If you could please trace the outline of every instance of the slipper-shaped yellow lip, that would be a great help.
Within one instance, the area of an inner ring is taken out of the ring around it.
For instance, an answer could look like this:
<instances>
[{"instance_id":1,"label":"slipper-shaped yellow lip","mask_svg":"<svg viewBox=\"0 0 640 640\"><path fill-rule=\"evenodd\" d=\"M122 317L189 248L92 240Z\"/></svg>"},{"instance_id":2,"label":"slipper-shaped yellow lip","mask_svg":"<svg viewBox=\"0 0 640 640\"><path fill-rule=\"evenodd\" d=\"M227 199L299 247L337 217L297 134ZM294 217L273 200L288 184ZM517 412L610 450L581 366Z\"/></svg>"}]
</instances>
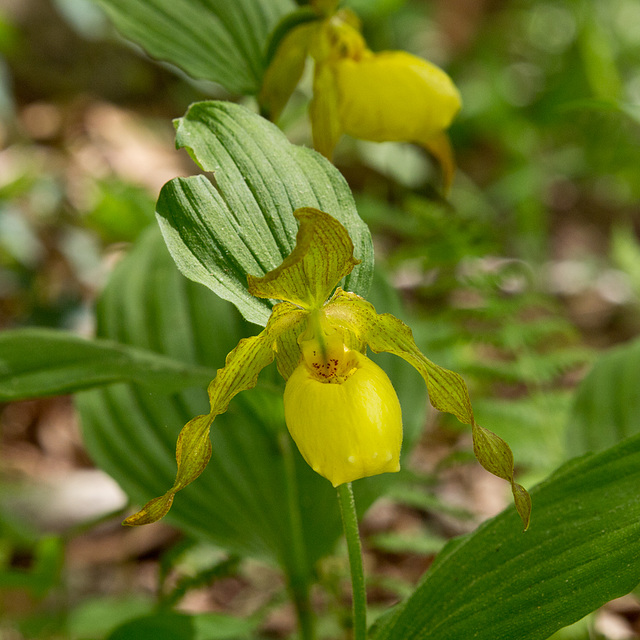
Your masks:
<instances>
[{"instance_id":1,"label":"slipper-shaped yellow lip","mask_svg":"<svg viewBox=\"0 0 640 640\"><path fill-rule=\"evenodd\" d=\"M307 463L318 473L329 480L335 486L361 478L388 472L397 472L400 468L400 453L402 441L402 421L400 404L391 382L383 370L366 356L352 350L348 354L350 361L349 373L338 381L330 381L317 375L303 358L287 382L284 396L285 420L290 433Z\"/></svg>"}]
</instances>

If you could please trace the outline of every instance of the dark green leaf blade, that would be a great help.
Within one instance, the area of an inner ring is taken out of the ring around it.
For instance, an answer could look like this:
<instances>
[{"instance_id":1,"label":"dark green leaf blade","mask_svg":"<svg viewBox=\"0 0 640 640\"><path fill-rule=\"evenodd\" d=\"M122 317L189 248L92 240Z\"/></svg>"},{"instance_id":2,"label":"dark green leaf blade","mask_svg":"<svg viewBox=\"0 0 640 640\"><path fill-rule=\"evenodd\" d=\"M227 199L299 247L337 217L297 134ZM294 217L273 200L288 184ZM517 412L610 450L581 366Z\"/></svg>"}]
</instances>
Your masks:
<instances>
[{"instance_id":1,"label":"dark green leaf blade","mask_svg":"<svg viewBox=\"0 0 640 640\"><path fill-rule=\"evenodd\" d=\"M233 303L247 319L264 326L271 312L270 302L248 295L246 283L246 274L259 273L263 269L239 234L228 233L228 226L203 224L201 210L206 209L208 218L211 211L223 211L228 220L232 215L221 200L218 193L209 180L202 175L189 178L176 178L163 186L156 207L165 241L180 271L192 280L203 284L222 297Z\"/></svg>"},{"instance_id":2,"label":"dark green leaf blade","mask_svg":"<svg viewBox=\"0 0 640 640\"><path fill-rule=\"evenodd\" d=\"M158 639L183 640L249 640L253 631L257 628L258 624L256 619L239 618L228 615L216 613L190 615L167 611L162 611L129 621L120 626L110 634L107 640L154 640Z\"/></svg>"},{"instance_id":3,"label":"dark green leaf blade","mask_svg":"<svg viewBox=\"0 0 640 640\"><path fill-rule=\"evenodd\" d=\"M591 451L599 451L614 445L622 439L640 432L640 394L638 390L638 371L640 371L640 340L636 339L632 342L612 349L599 358L591 371L581 383L576 394L569 421L566 440L567 451L571 455L578 455Z\"/></svg>"},{"instance_id":4,"label":"dark green leaf blade","mask_svg":"<svg viewBox=\"0 0 640 640\"><path fill-rule=\"evenodd\" d=\"M27 328L0 333L0 401L7 401L51 395L62 394L118 382L134 382L153 388L175 391L192 386L203 386L216 371L198 366L189 366L183 362L149 351L105 340L88 340L68 332L39 328Z\"/></svg>"},{"instance_id":5,"label":"dark green leaf blade","mask_svg":"<svg viewBox=\"0 0 640 640\"><path fill-rule=\"evenodd\" d=\"M513 640L543 640L560 628L574 622L608 601L631 591L640 580L640 502L636 494L640 481L640 437L635 437L601 453L570 462L530 493L536 508L530 531L521 532L515 511L510 509L488 522L474 533L447 545L413 595L382 622L374 636L376 640L428 640Z\"/></svg>"},{"instance_id":6,"label":"dark green leaf blade","mask_svg":"<svg viewBox=\"0 0 640 640\"><path fill-rule=\"evenodd\" d=\"M151 56L178 66L194 78L217 82L234 94L255 94L259 91L266 64L266 52L271 31L282 17L296 8L293 0L205 0L198 2L187 0L97 0L123 35L142 46Z\"/></svg>"},{"instance_id":7,"label":"dark green leaf blade","mask_svg":"<svg viewBox=\"0 0 640 640\"><path fill-rule=\"evenodd\" d=\"M260 276L276 268L293 249L298 226L292 212L299 207L314 207L332 215L346 227L354 244L356 258L362 261L345 280L346 287L365 296L372 278L373 252L369 231L358 215L349 187L336 168L314 151L292 145L277 127L241 106L222 102L204 102L192 105L186 115L178 121L176 142L179 147L185 147L204 170L213 172L216 188L202 176L173 179L162 189L157 207L158 219L169 250L182 272L190 278L205 285L222 297L234 303L249 321L264 325L270 313L270 303L254 299L248 292L246 278L248 274Z\"/></svg>"}]
</instances>

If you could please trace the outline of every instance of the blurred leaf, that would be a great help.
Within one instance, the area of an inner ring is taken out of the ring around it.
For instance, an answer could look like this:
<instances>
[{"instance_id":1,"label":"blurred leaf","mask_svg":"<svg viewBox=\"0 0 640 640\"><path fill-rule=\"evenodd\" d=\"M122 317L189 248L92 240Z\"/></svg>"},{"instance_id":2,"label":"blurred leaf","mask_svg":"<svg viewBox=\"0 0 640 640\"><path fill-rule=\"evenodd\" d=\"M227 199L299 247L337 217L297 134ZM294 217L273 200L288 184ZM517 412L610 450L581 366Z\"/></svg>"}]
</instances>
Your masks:
<instances>
[{"instance_id":1,"label":"blurred leaf","mask_svg":"<svg viewBox=\"0 0 640 640\"><path fill-rule=\"evenodd\" d=\"M45 536L38 540L33 546L31 567L27 570L0 567L0 588L9 589L27 589L37 598L42 597L53 587L58 583L63 560L64 548L62 540L55 536Z\"/></svg>"},{"instance_id":2,"label":"blurred leaf","mask_svg":"<svg viewBox=\"0 0 640 640\"><path fill-rule=\"evenodd\" d=\"M250 619L243 619L221 614L201 614L189 616L184 614L169 612L162 612L134 620L126 623L117 629L109 636L107 640L156 640L160 639L175 640L239 640L249 638L251 633L256 627L257 623Z\"/></svg>"},{"instance_id":3,"label":"blurred leaf","mask_svg":"<svg viewBox=\"0 0 640 640\"><path fill-rule=\"evenodd\" d=\"M110 180L96 184L99 194L97 203L86 218L88 226L97 230L104 242L112 242L133 241L153 220L153 213L154 203L147 190L138 186L129 184L116 180Z\"/></svg>"},{"instance_id":4,"label":"blurred leaf","mask_svg":"<svg viewBox=\"0 0 640 640\"><path fill-rule=\"evenodd\" d=\"M253 297L247 290L247 275L261 276L279 266L294 248L298 226L292 212L299 207L315 207L331 215L345 226L355 247L354 256L362 261L345 280L345 286L365 296L372 278L373 252L369 231L358 215L349 187L337 169L323 157L309 149L292 145L278 128L259 116L240 106L222 102L203 102L192 105L186 115L177 121L176 146L186 148L204 170L213 172L216 186L203 176L173 179L163 187L157 205L158 219L169 250L181 271L189 278L205 285L222 297L233 302L249 321L265 326L271 311L271 303Z\"/></svg>"},{"instance_id":5,"label":"blurred leaf","mask_svg":"<svg viewBox=\"0 0 640 640\"><path fill-rule=\"evenodd\" d=\"M612 259L629 278L630 284L637 299L640 300L640 244L632 227L628 224L619 224L612 229L611 236L611 249Z\"/></svg>"},{"instance_id":6,"label":"blurred leaf","mask_svg":"<svg viewBox=\"0 0 640 640\"><path fill-rule=\"evenodd\" d=\"M231 92L241 94L255 94L259 90L266 63L265 55L270 32L284 15L295 8L293 0L209 0L198 2L184 0L97 0L123 35L142 46L151 56L178 66L194 78L217 82Z\"/></svg>"},{"instance_id":7,"label":"blurred leaf","mask_svg":"<svg viewBox=\"0 0 640 640\"><path fill-rule=\"evenodd\" d=\"M524 383L532 386L549 385L559 378L563 373L576 369L591 358L591 354L585 347L577 346L563 345L563 348L553 352L536 353L535 351L522 349L520 354L514 349L518 357L516 360L485 359L472 362L465 367L466 371L480 379L489 380L500 380L510 383ZM524 321L510 325L511 329L516 330L520 327L524 338L528 332L528 325ZM494 334L495 338L499 340L499 336Z\"/></svg>"},{"instance_id":8,"label":"blurred leaf","mask_svg":"<svg viewBox=\"0 0 640 640\"><path fill-rule=\"evenodd\" d=\"M384 552L391 553L431 555L440 551L446 542L444 538L429 534L417 532L413 534L403 533L392 533L376 534L368 539L369 543L375 548Z\"/></svg>"},{"instance_id":9,"label":"blurred leaf","mask_svg":"<svg viewBox=\"0 0 640 640\"><path fill-rule=\"evenodd\" d=\"M573 624L561 629L548 638L548 640L605 640L604 636L594 636L594 615L588 615Z\"/></svg>"},{"instance_id":10,"label":"blurred leaf","mask_svg":"<svg viewBox=\"0 0 640 640\"><path fill-rule=\"evenodd\" d=\"M17 26L13 24L6 10L3 10L0 14L0 52L3 54L9 54L14 52L20 41L21 33Z\"/></svg>"},{"instance_id":11,"label":"blurred leaf","mask_svg":"<svg viewBox=\"0 0 640 640\"><path fill-rule=\"evenodd\" d=\"M571 455L578 455L591 451L600 451L617 443L624 438L640 433L640 394L638 390L638 372L640 368L640 338L631 342L612 349L600 357L578 388L569 420L566 441L567 449Z\"/></svg>"},{"instance_id":12,"label":"blurred leaf","mask_svg":"<svg viewBox=\"0 0 640 640\"><path fill-rule=\"evenodd\" d=\"M640 124L640 105L636 104L628 103L622 103L621 108L636 124Z\"/></svg>"},{"instance_id":13,"label":"blurred leaf","mask_svg":"<svg viewBox=\"0 0 640 640\"><path fill-rule=\"evenodd\" d=\"M268 43L266 59L270 64L273 58L285 37L300 25L318 20L321 18L320 14L315 10L308 6L301 6L291 13L284 16L277 25L272 32Z\"/></svg>"},{"instance_id":14,"label":"blurred leaf","mask_svg":"<svg viewBox=\"0 0 640 640\"><path fill-rule=\"evenodd\" d=\"M400 10L407 2L407 0L346 0L345 5L353 9L359 15L370 18L379 16L385 18Z\"/></svg>"},{"instance_id":15,"label":"blurred leaf","mask_svg":"<svg viewBox=\"0 0 640 640\"><path fill-rule=\"evenodd\" d=\"M186 575L182 575L169 593L162 597L162 604L165 608L177 604L185 595L191 589L211 587L214 581L237 574L240 560L238 556L231 556L199 570L194 574Z\"/></svg>"},{"instance_id":16,"label":"blurred leaf","mask_svg":"<svg viewBox=\"0 0 640 640\"><path fill-rule=\"evenodd\" d=\"M118 382L134 382L165 391L177 390L192 386L205 386L215 374L215 370L202 367L187 366L184 362L161 356L155 353L105 340L88 340L67 332L40 328L28 328L0 333L0 400L8 401L50 395L57 395Z\"/></svg>"},{"instance_id":17,"label":"blurred leaf","mask_svg":"<svg viewBox=\"0 0 640 640\"><path fill-rule=\"evenodd\" d=\"M71 640L83 640L87 638L101 638L118 627L129 621L149 613L153 608L155 604L150 598L129 594L128 595L108 596L98 597L89 599L73 607L69 614L66 625L66 630Z\"/></svg>"},{"instance_id":18,"label":"blurred leaf","mask_svg":"<svg viewBox=\"0 0 640 640\"><path fill-rule=\"evenodd\" d=\"M309 46L315 32L315 27L312 20L317 20L319 16L312 10L307 9L290 15L279 25L270 42L268 55L269 65L265 74L261 90L258 98L261 114L274 122L278 121L283 110L299 82L303 74L306 65ZM291 18L296 18L295 23Z\"/></svg>"},{"instance_id":19,"label":"blurred leaf","mask_svg":"<svg viewBox=\"0 0 640 640\"><path fill-rule=\"evenodd\" d=\"M597 98L610 99L615 99L620 96L622 87L621 79L616 66L615 53L616 44L612 33L603 22L597 10L589 0L584 0L578 3L582 5L582 29L579 35L578 42L584 65L586 75L593 93Z\"/></svg>"},{"instance_id":20,"label":"blurred leaf","mask_svg":"<svg viewBox=\"0 0 640 640\"><path fill-rule=\"evenodd\" d=\"M617 100L610 96L599 98L578 98L564 102L557 107L557 111L562 114L567 113L573 117L581 112L614 116L619 121L623 121L627 119L635 125L640 124L640 107L636 104L621 100Z\"/></svg>"},{"instance_id":21,"label":"blurred leaf","mask_svg":"<svg viewBox=\"0 0 640 640\"><path fill-rule=\"evenodd\" d=\"M193 624L195 632L195 640L219 640L248 638L250 632L254 630L257 626L256 621L249 618L239 619L228 615L218 614L201 614L193 617Z\"/></svg>"},{"instance_id":22,"label":"blurred leaf","mask_svg":"<svg viewBox=\"0 0 640 640\"><path fill-rule=\"evenodd\" d=\"M408 479L402 478L403 482L391 487L387 493L387 497L391 498L395 502L409 507L415 510L426 512L435 512L448 515L461 520L468 520L472 517L469 511L462 507L449 504L433 493L429 492L427 487L430 482L425 478L413 478L409 475Z\"/></svg>"},{"instance_id":23,"label":"blurred leaf","mask_svg":"<svg viewBox=\"0 0 640 640\"><path fill-rule=\"evenodd\" d=\"M636 497L640 480L640 437L635 437L601 453L571 461L531 492L535 509L530 530L522 534L515 509L511 508L481 526L476 532L450 542L440 554L413 595L382 619L374 636L376 640L390 639L485 640L542 640L558 629L576 621L608 601L631 591L640 579L640 565L636 562L640 551L640 502Z\"/></svg>"},{"instance_id":24,"label":"blurred leaf","mask_svg":"<svg viewBox=\"0 0 640 640\"><path fill-rule=\"evenodd\" d=\"M3 263L7 262L7 254L14 261L28 268L35 268L42 258L44 252L42 244L34 231L19 210L4 209L0 218L0 256Z\"/></svg>"},{"instance_id":25,"label":"blurred leaf","mask_svg":"<svg viewBox=\"0 0 640 640\"><path fill-rule=\"evenodd\" d=\"M53 3L65 20L86 39L96 39L104 35L106 24L107 22L103 13L92 0L53 0Z\"/></svg>"},{"instance_id":26,"label":"blurred leaf","mask_svg":"<svg viewBox=\"0 0 640 640\"><path fill-rule=\"evenodd\" d=\"M474 402L474 411L479 422L490 425L497 434L509 442L519 466L525 466L529 479L532 473L537 480L541 479L567 459L565 443L565 430L573 395L568 391L556 391L533 392L520 398L509 399L490 397L478 397Z\"/></svg>"}]
</instances>

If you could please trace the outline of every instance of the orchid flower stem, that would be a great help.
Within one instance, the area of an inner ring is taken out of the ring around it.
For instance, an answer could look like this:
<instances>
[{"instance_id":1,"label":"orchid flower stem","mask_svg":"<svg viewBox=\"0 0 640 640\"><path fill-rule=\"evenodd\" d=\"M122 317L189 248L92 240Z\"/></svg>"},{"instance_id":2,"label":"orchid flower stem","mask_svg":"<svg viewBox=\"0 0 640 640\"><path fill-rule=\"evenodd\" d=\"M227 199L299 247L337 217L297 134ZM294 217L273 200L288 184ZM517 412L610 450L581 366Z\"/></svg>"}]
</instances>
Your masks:
<instances>
[{"instance_id":1,"label":"orchid flower stem","mask_svg":"<svg viewBox=\"0 0 640 640\"><path fill-rule=\"evenodd\" d=\"M354 497L351 483L344 483L338 486L338 495L347 547L351 573L353 608L353 640L366 640L367 634L366 609L366 591L363 566L361 543Z\"/></svg>"},{"instance_id":2,"label":"orchid flower stem","mask_svg":"<svg viewBox=\"0 0 640 640\"><path fill-rule=\"evenodd\" d=\"M315 622L310 599L310 578L308 570L308 562L301 518L298 487L292 444L288 433L284 431L280 434L279 443L283 457L287 482L287 499L291 525L293 562L294 568L290 571L289 580L289 588L295 608L298 621L301 640L315 640Z\"/></svg>"}]
</instances>

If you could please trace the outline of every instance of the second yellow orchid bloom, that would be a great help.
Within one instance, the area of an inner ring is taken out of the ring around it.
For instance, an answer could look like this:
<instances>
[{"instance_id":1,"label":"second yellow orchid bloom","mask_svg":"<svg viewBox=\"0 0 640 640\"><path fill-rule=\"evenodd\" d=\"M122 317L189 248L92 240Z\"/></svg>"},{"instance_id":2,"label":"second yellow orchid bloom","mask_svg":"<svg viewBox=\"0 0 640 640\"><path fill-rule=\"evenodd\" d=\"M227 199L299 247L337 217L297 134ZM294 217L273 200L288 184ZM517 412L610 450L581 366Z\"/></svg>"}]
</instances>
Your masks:
<instances>
[{"instance_id":1,"label":"second yellow orchid bloom","mask_svg":"<svg viewBox=\"0 0 640 640\"><path fill-rule=\"evenodd\" d=\"M317 472L336 485L377 474L398 471L402 438L401 412L396 394L387 375L364 354L367 346L374 352L386 351L398 355L415 367L425 380L431 404L438 409L452 414L472 427L475 455L486 469L511 483L516 506L527 527L531 505L528 493L513 479L513 455L504 440L476 424L463 378L431 362L418 350L408 326L390 314L378 315L372 305L359 296L336 287L358 262L353 255L354 248L346 229L333 217L317 209L301 208L293 213L300 222L296 246L282 264L262 277L248 276L249 291L257 297L282 300L276 304L264 330L258 335L241 340L209 386L210 412L192 419L181 431L176 448L177 472L174 484L165 494L148 502L139 512L124 520L129 526L155 522L167 513L177 492L195 480L204 470L212 454L209 432L216 416L224 412L235 394L255 386L260 371L275 359L280 373L287 382L284 397L286 424L303 457Z\"/></svg>"},{"instance_id":2,"label":"second yellow orchid bloom","mask_svg":"<svg viewBox=\"0 0 640 640\"><path fill-rule=\"evenodd\" d=\"M267 112L275 119L286 103L302 73L305 56L310 55L315 63L312 100L310 110L314 147L329 159L339 139L345 133L357 138L378 142L399 141L418 143L434 155L441 165L446 189L450 186L456 166L446 132L461 106L460 94L451 79L442 69L423 59L403 51L371 52L357 28L357 21L349 11L340 11L323 20L305 23L295 28L284 37L267 71L260 98Z\"/></svg>"}]
</instances>

